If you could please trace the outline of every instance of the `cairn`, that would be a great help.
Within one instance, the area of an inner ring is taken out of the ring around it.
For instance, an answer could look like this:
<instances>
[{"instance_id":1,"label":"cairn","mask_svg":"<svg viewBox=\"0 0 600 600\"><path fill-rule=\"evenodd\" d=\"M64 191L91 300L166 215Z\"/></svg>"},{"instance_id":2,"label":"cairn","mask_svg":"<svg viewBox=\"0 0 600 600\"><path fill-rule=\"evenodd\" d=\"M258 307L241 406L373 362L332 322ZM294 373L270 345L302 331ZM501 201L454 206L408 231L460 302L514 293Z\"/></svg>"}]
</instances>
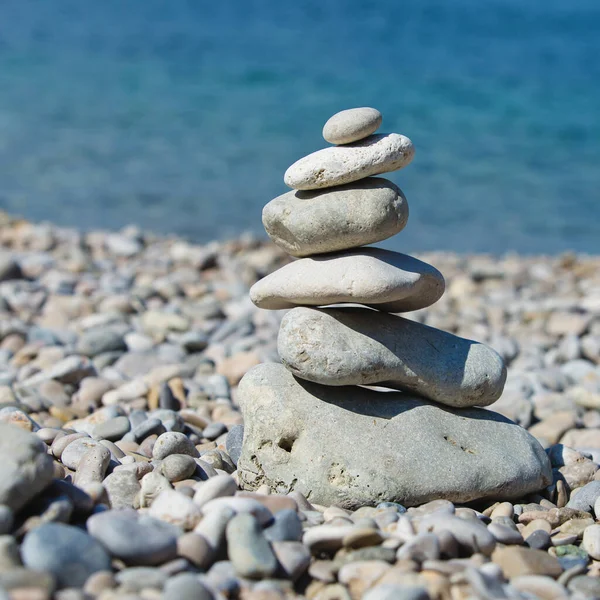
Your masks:
<instances>
[{"instance_id":1,"label":"cairn","mask_svg":"<svg viewBox=\"0 0 600 600\"><path fill-rule=\"evenodd\" d=\"M263 224L272 241L297 259L256 283L250 291L252 301L262 309L290 309L281 322L277 346L282 364L260 364L246 374L238 389L245 425L243 448L238 465L242 487L252 490L265 483L277 494L298 490L315 503L350 508L390 501L414 506L439 497L459 503L492 496L496 499L517 498L550 484L551 468L541 445L526 431L500 415L483 409L501 397L507 373L502 359L492 348L393 314L414 311L432 305L444 294L444 278L434 267L408 255L367 246L398 234L408 222L408 204L401 190L390 181L372 176L404 168L415 155L412 141L401 134L375 134L383 119L377 109L361 108L338 112L324 126L323 137L334 145L301 158L288 169L283 180L293 190L269 202L263 210Z\"/></svg>"}]
</instances>

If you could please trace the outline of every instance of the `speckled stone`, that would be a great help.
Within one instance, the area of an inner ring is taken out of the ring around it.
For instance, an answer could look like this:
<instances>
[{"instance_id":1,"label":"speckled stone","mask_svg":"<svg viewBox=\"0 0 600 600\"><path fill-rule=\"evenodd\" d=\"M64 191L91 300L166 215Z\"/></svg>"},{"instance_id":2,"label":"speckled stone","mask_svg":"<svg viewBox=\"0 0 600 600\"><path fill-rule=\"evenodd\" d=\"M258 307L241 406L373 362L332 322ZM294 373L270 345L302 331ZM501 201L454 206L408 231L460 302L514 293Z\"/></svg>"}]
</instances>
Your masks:
<instances>
[{"instance_id":1,"label":"speckled stone","mask_svg":"<svg viewBox=\"0 0 600 600\"><path fill-rule=\"evenodd\" d=\"M506 368L500 356L488 346L400 317L358 308L315 309L302 307L288 312L282 320L278 340L278 350L283 364L297 377L329 386L354 385L383 385L407 391L453 407L486 406L494 402L501 395L507 375Z\"/></svg>"},{"instance_id":2,"label":"speckled stone","mask_svg":"<svg viewBox=\"0 0 600 600\"><path fill-rule=\"evenodd\" d=\"M300 159L288 168L284 176L285 183L291 188L305 190L325 188L352 182L374 175L397 170L406 166L413 160L414 148L410 139L400 134L392 133L390 134L375 134L356 142L340 147L331 147L320 150Z\"/></svg>"},{"instance_id":3,"label":"speckled stone","mask_svg":"<svg viewBox=\"0 0 600 600\"><path fill-rule=\"evenodd\" d=\"M400 393L383 393L356 387L327 387L295 379L283 365L265 362L248 372L237 389L246 427L244 445L238 468L241 486L252 491L265 483L276 493L287 493L292 487L320 504L355 509L364 505L375 505L384 500L413 506L439 497L463 503L478 498L511 499L541 489L551 481L550 463L538 442L523 429L496 413L479 409L452 410ZM335 423L336 435L331 435L331 423ZM390 471L398 474L389 478Z\"/></svg>"}]
</instances>

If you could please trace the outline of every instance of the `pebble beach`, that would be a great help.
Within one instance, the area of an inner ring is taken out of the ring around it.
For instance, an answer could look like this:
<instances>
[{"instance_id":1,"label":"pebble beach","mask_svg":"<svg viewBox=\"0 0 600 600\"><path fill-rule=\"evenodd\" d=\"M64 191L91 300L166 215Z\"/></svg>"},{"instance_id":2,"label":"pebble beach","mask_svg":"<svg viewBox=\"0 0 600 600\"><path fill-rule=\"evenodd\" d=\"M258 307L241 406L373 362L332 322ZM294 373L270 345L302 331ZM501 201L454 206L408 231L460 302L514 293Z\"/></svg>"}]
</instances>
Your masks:
<instances>
[{"instance_id":1,"label":"pebble beach","mask_svg":"<svg viewBox=\"0 0 600 600\"><path fill-rule=\"evenodd\" d=\"M490 407L528 430L544 447L552 466L553 482L538 493L505 502L490 498L463 505L440 498L415 507L386 502L353 510L310 503L301 493L274 494L267 488L241 492L237 470L244 425L236 398L238 381L258 363L277 362L277 330L286 311L259 310L249 299L249 287L290 260L275 245L250 237L198 246L174 237L158 237L131 226L118 232L80 232L2 215L0 227L0 453L0 585L4 599L283 599L357 599L600 598L600 590L600 388L600 257L569 254L553 257L461 255L443 252L417 256L444 273L447 293L433 306L409 314L407 318L491 345L503 358L509 371L502 397ZM419 465L437 463L433 454L419 457Z\"/></svg>"}]
</instances>

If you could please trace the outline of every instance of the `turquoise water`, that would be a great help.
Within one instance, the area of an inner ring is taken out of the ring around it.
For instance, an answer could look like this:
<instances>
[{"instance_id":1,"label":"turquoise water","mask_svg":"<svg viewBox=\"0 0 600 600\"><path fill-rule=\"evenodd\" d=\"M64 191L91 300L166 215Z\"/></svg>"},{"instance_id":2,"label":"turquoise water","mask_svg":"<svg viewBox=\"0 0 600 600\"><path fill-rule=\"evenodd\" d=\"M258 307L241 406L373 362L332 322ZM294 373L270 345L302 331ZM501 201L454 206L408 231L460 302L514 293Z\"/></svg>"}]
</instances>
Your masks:
<instances>
[{"instance_id":1,"label":"turquoise water","mask_svg":"<svg viewBox=\"0 0 600 600\"><path fill-rule=\"evenodd\" d=\"M261 232L260 210L267 201L285 191L283 172L296 159L325 145L320 132L325 119L342 108L373 105L384 113L383 129L407 134L416 145L415 161L391 177L407 195L411 214L406 230L387 245L398 250L518 251L554 253L569 249L600 254L600 3L596 0L563 1L549 0L427 0L227 1L211 3L200 0L4 0L0 6L0 207L35 220L46 219L68 226L117 228L132 223L161 232L181 234L198 241L227 237L247 230Z\"/></svg>"}]
</instances>

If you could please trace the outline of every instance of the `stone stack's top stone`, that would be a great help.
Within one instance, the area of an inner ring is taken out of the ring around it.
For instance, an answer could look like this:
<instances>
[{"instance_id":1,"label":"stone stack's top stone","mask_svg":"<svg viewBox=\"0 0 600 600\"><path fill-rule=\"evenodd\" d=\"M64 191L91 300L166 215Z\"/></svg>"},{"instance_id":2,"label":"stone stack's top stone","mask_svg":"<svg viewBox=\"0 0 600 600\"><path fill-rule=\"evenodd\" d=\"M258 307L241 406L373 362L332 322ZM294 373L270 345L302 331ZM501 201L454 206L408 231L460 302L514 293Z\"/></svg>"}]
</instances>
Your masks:
<instances>
[{"instance_id":1,"label":"stone stack's top stone","mask_svg":"<svg viewBox=\"0 0 600 600\"><path fill-rule=\"evenodd\" d=\"M364 107L351 109L341 111L332 116L326 123L323 129L323 136L325 140L333 144L346 144L358 141L374 133L381 126L382 120L382 116L380 112L373 108Z\"/></svg>"},{"instance_id":2,"label":"stone stack's top stone","mask_svg":"<svg viewBox=\"0 0 600 600\"><path fill-rule=\"evenodd\" d=\"M391 133L389 134L375 134L351 144L326 148L305 156L289 167L284 176L285 184L292 188L302 190L319 189L341 185L362 179L369 176L397 170L403 168L411 162L414 155L414 148L410 139L403 135Z\"/></svg>"}]
</instances>

